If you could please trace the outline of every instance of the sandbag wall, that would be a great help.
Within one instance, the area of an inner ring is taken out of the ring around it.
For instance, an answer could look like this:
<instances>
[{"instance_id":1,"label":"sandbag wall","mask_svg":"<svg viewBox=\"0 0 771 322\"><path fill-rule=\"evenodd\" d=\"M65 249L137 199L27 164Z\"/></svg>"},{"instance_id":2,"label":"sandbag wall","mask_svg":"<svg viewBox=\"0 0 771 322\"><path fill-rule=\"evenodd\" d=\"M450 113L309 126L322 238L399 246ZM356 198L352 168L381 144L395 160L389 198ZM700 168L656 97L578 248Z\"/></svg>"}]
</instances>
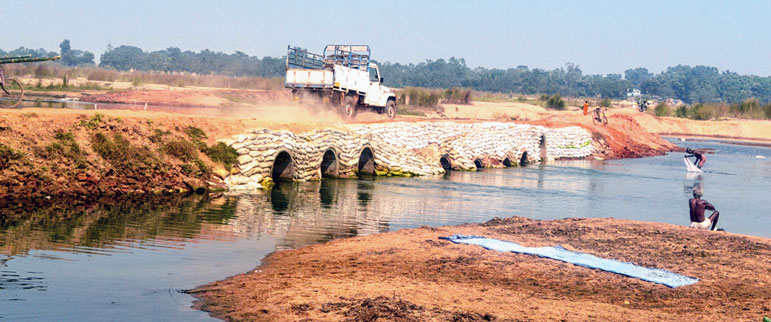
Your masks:
<instances>
[{"instance_id":1,"label":"sandbag wall","mask_svg":"<svg viewBox=\"0 0 771 322\"><path fill-rule=\"evenodd\" d=\"M264 129L251 130L224 142L234 148L239 154L237 172L224 179L232 190L251 190L262 188L266 183L279 178L297 181L319 180L323 175L342 177L356 176L361 172L373 172L378 175L400 175L404 176L442 174L448 169L461 170L474 170L481 167L494 167L513 166L550 159L571 158L583 158L591 155L593 149L590 132L578 127L551 129L538 126L491 122L482 123L420 122L414 123L392 122L388 123L346 125L339 128L315 130L299 134L286 131L272 131Z\"/></svg>"}]
</instances>

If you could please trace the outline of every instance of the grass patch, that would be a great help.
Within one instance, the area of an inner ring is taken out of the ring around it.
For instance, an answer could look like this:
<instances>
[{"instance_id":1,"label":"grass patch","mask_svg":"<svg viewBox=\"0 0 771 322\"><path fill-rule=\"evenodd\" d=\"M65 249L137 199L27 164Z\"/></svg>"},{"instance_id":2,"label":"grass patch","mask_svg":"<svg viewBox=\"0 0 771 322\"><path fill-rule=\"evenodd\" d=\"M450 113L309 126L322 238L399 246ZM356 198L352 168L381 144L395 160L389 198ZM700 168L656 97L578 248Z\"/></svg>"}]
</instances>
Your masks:
<instances>
[{"instance_id":1,"label":"grass patch","mask_svg":"<svg viewBox=\"0 0 771 322\"><path fill-rule=\"evenodd\" d=\"M6 169L15 161L24 160L25 156L21 153L16 151L10 147L1 143L0 144L0 170Z\"/></svg>"},{"instance_id":2,"label":"grass patch","mask_svg":"<svg viewBox=\"0 0 771 322\"><path fill-rule=\"evenodd\" d=\"M599 102L599 106L602 107L610 108L612 104L611 105L611 100L608 98L604 98Z\"/></svg>"},{"instance_id":3,"label":"grass patch","mask_svg":"<svg viewBox=\"0 0 771 322\"><path fill-rule=\"evenodd\" d=\"M151 141L156 144L162 144L164 141L165 136L169 135L171 131L165 131L158 129L154 129L153 134L147 138Z\"/></svg>"},{"instance_id":4,"label":"grass patch","mask_svg":"<svg viewBox=\"0 0 771 322\"><path fill-rule=\"evenodd\" d=\"M163 145L163 152L172 156L182 161L187 162L192 161L198 159L198 149L194 144L189 141L182 139L175 139L168 142Z\"/></svg>"},{"instance_id":5,"label":"grass patch","mask_svg":"<svg viewBox=\"0 0 771 322\"><path fill-rule=\"evenodd\" d=\"M184 131L190 139L193 145L201 152L205 154L214 162L222 164L226 169L230 170L237 161L237 152L231 147L221 142L211 146L209 146L202 140L207 138L206 133L201 129L193 126L189 126L184 129ZM211 169L203 163L198 164L198 169L203 172L210 173Z\"/></svg>"},{"instance_id":6,"label":"grass patch","mask_svg":"<svg viewBox=\"0 0 771 322\"><path fill-rule=\"evenodd\" d=\"M87 154L80 147L76 141L72 132L66 132L60 131L55 134L55 141L53 142L45 148L45 158L49 158L53 156L61 156L72 161L77 169L85 169L88 165L85 158Z\"/></svg>"},{"instance_id":7,"label":"grass patch","mask_svg":"<svg viewBox=\"0 0 771 322\"><path fill-rule=\"evenodd\" d=\"M207 138L207 136L203 130L194 126L189 126L184 129L184 131L191 139L195 141L199 141Z\"/></svg>"},{"instance_id":8,"label":"grass patch","mask_svg":"<svg viewBox=\"0 0 771 322\"><path fill-rule=\"evenodd\" d=\"M225 168L229 170L237 161L238 154L235 149L219 141L216 145L211 146L206 149L205 153L212 161L221 163Z\"/></svg>"},{"instance_id":9,"label":"grass patch","mask_svg":"<svg viewBox=\"0 0 771 322\"><path fill-rule=\"evenodd\" d=\"M418 116L425 116L427 115L423 112L413 108L409 108L406 106L399 106L401 107L397 110L397 114L401 115Z\"/></svg>"},{"instance_id":10,"label":"grass patch","mask_svg":"<svg viewBox=\"0 0 771 322\"><path fill-rule=\"evenodd\" d=\"M80 126L85 127L89 129L94 129L99 126L102 122L104 117L104 115L99 113L95 113L89 120L82 120L79 124Z\"/></svg>"},{"instance_id":11,"label":"grass patch","mask_svg":"<svg viewBox=\"0 0 771 322\"><path fill-rule=\"evenodd\" d=\"M146 175L152 175L147 170L163 170L162 164L153 155L151 151L145 147L140 147L134 146L124 137L119 132L114 132L111 139L102 133L97 133L92 136L91 143L93 150L100 156L107 161L114 167L130 172L137 172Z\"/></svg>"}]
</instances>

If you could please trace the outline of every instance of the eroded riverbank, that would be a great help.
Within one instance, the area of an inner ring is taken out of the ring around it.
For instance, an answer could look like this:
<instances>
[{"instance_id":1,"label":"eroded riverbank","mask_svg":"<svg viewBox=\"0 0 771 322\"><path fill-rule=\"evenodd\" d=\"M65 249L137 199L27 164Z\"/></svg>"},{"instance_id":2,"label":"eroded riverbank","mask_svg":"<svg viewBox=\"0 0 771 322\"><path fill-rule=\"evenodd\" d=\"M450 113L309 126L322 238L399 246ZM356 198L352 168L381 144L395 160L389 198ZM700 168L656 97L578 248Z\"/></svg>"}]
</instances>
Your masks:
<instances>
[{"instance_id":1,"label":"eroded riverbank","mask_svg":"<svg viewBox=\"0 0 771 322\"><path fill-rule=\"evenodd\" d=\"M695 230L680 226L614 219L571 219L543 221L515 217L504 219L495 219L482 224L412 229L354 238L340 239L324 244L273 253L256 270L190 291L202 300L197 306L218 317L230 320L264 320L287 321L308 319L318 321L394 319L402 321L491 320L697 320L759 320L769 313L771 278L771 239L757 237ZM490 251L474 246L453 244L438 238L459 233L508 240L529 246L551 246L560 244L569 249L668 270L701 279L695 285L672 288L597 270L528 255Z\"/></svg>"},{"instance_id":2,"label":"eroded riverbank","mask_svg":"<svg viewBox=\"0 0 771 322\"><path fill-rule=\"evenodd\" d=\"M596 154L604 158L659 155L674 149L674 145L654 135L640 135L636 132L622 130L634 125L613 129L614 135L602 135L607 129L588 130L561 124L548 124L544 127L518 124L514 122L495 123L453 122L406 122L357 125L326 122L315 123L299 120L290 124L246 117L184 116L177 114L114 110L102 111L83 111L48 109L5 110L0 116L0 196L9 199L32 199L46 197L92 198L96 196L153 193L174 193L227 188L224 179L229 176L244 179L230 185L234 186L273 177L283 150L290 158L287 167L299 171L281 179L300 180L316 180L322 177L321 169L327 151L332 151L341 173L355 174L365 170L379 174L405 173L423 175L443 172L442 157L450 162L449 168L486 168L563 158L582 158ZM361 161L365 147L369 147L371 165ZM262 142L254 149L239 143L248 140ZM271 135L280 139L267 142L259 141ZM226 140L239 133L240 141Z\"/></svg>"}]
</instances>

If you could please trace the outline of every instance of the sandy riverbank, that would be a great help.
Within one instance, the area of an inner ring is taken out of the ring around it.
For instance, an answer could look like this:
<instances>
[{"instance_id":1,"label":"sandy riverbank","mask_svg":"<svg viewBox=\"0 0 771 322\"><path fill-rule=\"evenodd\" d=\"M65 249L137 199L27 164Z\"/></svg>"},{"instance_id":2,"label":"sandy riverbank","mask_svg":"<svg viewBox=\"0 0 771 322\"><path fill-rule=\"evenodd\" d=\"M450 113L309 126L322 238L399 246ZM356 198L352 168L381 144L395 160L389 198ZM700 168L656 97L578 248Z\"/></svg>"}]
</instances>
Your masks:
<instances>
[{"instance_id":1,"label":"sandy riverbank","mask_svg":"<svg viewBox=\"0 0 771 322\"><path fill-rule=\"evenodd\" d=\"M709 321L738 320L760 321L771 312L771 239L720 232L699 231L680 226L613 219L571 219L544 221L515 217L483 223L448 227L411 229L368 236L336 240L329 243L273 253L254 271L200 287L190 292L201 300L197 305L214 316L231 320L312 321L372 321L381 319L393 321L464 321L487 320L511 321L594 320L705 320ZM438 238L457 233L472 234L513 241L528 246L549 246L560 244L570 249L672 271L701 279L694 285L672 288L610 273L528 255L489 251L476 246L451 244Z\"/></svg>"}]
</instances>

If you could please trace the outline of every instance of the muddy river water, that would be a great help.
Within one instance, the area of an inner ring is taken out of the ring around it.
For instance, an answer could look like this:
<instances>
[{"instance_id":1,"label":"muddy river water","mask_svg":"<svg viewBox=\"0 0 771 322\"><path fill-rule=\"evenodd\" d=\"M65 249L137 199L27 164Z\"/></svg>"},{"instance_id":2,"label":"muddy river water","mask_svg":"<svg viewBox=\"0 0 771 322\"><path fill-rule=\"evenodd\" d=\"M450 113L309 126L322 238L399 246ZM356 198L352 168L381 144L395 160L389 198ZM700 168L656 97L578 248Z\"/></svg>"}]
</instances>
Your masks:
<instances>
[{"instance_id":1,"label":"muddy river water","mask_svg":"<svg viewBox=\"0 0 771 322\"><path fill-rule=\"evenodd\" d=\"M771 218L766 205L771 187L771 149L701 141L676 142L681 146L713 149L701 175L686 174L681 152L652 158L603 161L560 161L550 165L466 172L454 172L444 176L413 178L368 178L356 180L326 180L314 183L281 184L266 194L209 198L192 198L166 205L153 203L102 206L84 215L76 212L65 215L54 211L26 215L25 219L4 223L0 228L0 320L45 321L148 321L212 320L206 313L190 309L192 297L179 291L254 269L265 255L275 250L299 247L343 237L359 236L425 225L436 226L485 221L494 217L523 216L539 219L554 219L570 217L613 217L685 225L689 223L687 201L695 184L703 185L706 198L722 212L718 226L730 232L771 237Z\"/></svg>"}]
</instances>

